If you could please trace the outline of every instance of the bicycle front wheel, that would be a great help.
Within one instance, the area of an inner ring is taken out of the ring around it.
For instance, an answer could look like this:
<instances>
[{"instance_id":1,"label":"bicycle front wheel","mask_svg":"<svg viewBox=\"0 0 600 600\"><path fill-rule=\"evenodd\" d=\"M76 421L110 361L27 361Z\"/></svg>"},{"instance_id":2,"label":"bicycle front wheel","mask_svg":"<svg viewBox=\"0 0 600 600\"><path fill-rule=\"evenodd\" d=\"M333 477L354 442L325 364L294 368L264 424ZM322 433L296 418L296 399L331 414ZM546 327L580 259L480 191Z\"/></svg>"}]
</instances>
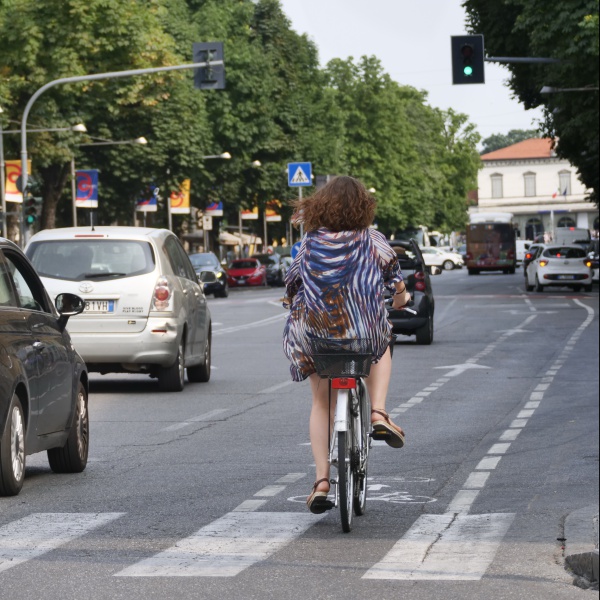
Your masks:
<instances>
[{"instance_id":1,"label":"bicycle front wheel","mask_svg":"<svg viewBox=\"0 0 600 600\"><path fill-rule=\"evenodd\" d=\"M337 449L338 451L338 472L339 494L340 513L343 532L351 532L353 515L354 493L353 450L354 418L352 418L351 409L352 397L347 398L346 431L338 431Z\"/></svg>"}]
</instances>

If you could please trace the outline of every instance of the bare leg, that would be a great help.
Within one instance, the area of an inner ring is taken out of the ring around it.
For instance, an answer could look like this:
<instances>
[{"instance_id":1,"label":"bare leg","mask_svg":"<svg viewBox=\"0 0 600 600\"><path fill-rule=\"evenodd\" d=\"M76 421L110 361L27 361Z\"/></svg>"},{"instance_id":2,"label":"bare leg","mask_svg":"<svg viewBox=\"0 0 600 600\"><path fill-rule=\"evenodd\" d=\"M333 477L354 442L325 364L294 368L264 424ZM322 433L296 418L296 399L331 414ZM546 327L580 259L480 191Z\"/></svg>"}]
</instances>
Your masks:
<instances>
[{"instance_id":1,"label":"bare leg","mask_svg":"<svg viewBox=\"0 0 600 600\"><path fill-rule=\"evenodd\" d=\"M329 480L329 463L328 459L329 449L330 425L333 426L337 392L332 390L331 414L329 410L329 389L328 382L313 374L310 378L313 400L312 408L310 418L310 435L311 445L316 467L316 477L315 481L325 478ZM323 482L317 488L318 491L329 491L329 483Z\"/></svg>"},{"instance_id":2,"label":"bare leg","mask_svg":"<svg viewBox=\"0 0 600 600\"><path fill-rule=\"evenodd\" d=\"M371 366L370 376L365 380L371 401L372 409L386 411L386 399L391 375L392 363L390 349L388 348L386 352L378 363ZM371 421L381 420L381 416L377 414L371 414ZM405 433L401 430L403 435Z\"/></svg>"}]
</instances>

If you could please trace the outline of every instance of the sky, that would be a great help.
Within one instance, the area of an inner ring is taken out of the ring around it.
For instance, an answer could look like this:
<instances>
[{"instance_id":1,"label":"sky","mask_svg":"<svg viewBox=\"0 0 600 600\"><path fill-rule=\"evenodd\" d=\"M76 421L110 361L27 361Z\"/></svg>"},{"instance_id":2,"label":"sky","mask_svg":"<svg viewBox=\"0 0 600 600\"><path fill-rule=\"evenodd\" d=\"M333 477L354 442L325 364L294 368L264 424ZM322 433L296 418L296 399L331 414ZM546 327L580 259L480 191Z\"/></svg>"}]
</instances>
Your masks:
<instances>
[{"instance_id":1,"label":"sky","mask_svg":"<svg viewBox=\"0 0 600 600\"><path fill-rule=\"evenodd\" d=\"M346 59L351 56L357 59L364 55L379 57L385 71L396 81L428 92L428 104L441 109L451 108L467 115L476 126L483 139L497 133L507 134L511 129L537 129L536 123L542 119L542 111L538 109L526 111L520 103L511 98L511 91L505 84L510 75L505 67L492 63L485 63L485 84L452 85L450 42L451 35L466 35L466 13L459 0L280 0L284 12L290 20L295 31L301 34L305 33L317 46L322 67L333 58Z\"/></svg>"}]
</instances>

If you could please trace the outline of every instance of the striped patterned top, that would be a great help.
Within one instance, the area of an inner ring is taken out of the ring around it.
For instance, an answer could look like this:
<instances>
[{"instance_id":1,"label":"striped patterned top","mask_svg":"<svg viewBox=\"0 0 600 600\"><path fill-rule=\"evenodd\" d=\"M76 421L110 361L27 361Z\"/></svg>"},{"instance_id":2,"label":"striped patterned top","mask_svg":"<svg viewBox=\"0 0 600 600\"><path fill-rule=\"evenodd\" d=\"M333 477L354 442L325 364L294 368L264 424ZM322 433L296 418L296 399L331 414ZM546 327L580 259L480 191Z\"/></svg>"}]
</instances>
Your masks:
<instances>
[{"instance_id":1,"label":"striped patterned top","mask_svg":"<svg viewBox=\"0 0 600 600\"><path fill-rule=\"evenodd\" d=\"M283 307L291 309L284 330L283 351L291 363L290 369L293 381L302 381L316 371L310 355L310 339L314 337L323 338L368 338L372 341L374 352L373 362L377 362L384 354L391 338L391 326L388 320L383 297L384 287L403 280L397 256L382 234L372 228L359 230L335 232L322 228L309 232L303 239L299 252L286 275L286 296Z\"/></svg>"}]
</instances>

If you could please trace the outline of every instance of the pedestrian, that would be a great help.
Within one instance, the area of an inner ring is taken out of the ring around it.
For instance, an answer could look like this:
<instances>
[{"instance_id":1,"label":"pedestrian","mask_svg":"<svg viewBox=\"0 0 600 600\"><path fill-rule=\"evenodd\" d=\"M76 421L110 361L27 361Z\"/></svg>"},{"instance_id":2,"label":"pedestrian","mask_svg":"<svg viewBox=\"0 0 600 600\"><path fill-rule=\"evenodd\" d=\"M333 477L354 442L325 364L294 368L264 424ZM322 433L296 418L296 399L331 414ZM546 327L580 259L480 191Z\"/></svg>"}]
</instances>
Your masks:
<instances>
[{"instance_id":1,"label":"pedestrian","mask_svg":"<svg viewBox=\"0 0 600 600\"><path fill-rule=\"evenodd\" d=\"M385 409L387 393L391 374L391 355L389 346L393 336L384 302L384 285L393 290L393 308L400 309L410 301L397 256L383 235L372 227L376 205L375 199L356 178L342 176L334 178L310 197L293 201L295 220L301 220L306 232L299 251L286 275L286 293L283 306L290 309L284 330L284 352L291 363L290 370L293 381L311 380L312 406L309 425L311 445L316 467L315 483L306 503L313 513L323 513L327 505L326 498L330 488L328 452L330 427L335 409L335 397L329 406L329 385L317 375L311 357L310 338L369 338L373 347L373 364L366 382L372 405L371 421L374 431L386 432L389 446L400 448L404 445L404 431L391 421Z\"/></svg>"}]
</instances>

